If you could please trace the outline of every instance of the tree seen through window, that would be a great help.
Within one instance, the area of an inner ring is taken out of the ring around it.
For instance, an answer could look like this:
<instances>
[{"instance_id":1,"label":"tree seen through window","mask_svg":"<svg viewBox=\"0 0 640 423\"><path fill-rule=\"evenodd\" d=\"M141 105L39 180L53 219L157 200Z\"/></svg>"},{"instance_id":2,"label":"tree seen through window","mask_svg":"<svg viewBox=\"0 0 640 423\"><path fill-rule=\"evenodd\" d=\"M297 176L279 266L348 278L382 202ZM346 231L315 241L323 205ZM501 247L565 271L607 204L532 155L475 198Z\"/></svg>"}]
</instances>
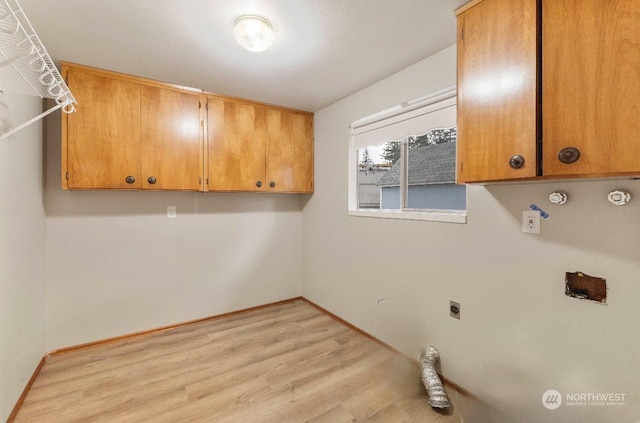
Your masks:
<instances>
[{"instance_id":1,"label":"tree seen through window","mask_svg":"<svg viewBox=\"0 0 640 423\"><path fill-rule=\"evenodd\" d=\"M456 141L457 137L457 128L455 127L447 128L434 129L422 135L408 137L408 149L413 149L430 145L447 143ZM396 142L389 142L384 145L381 155L382 159L389 165L392 165L400 159L400 143Z\"/></svg>"}]
</instances>

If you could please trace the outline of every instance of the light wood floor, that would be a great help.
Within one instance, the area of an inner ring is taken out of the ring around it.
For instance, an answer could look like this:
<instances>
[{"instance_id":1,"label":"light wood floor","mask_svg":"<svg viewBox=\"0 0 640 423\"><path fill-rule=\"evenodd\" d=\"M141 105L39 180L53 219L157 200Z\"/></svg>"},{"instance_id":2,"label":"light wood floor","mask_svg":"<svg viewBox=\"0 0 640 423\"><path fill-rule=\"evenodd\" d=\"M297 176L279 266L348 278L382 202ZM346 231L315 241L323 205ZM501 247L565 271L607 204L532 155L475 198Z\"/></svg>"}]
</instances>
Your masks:
<instances>
[{"instance_id":1,"label":"light wood floor","mask_svg":"<svg viewBox=\"0 0 640 423\"><path fill-rule=\"evenodd\" d=\"M458 412L449 411L447 415L433 411L427 404L427 393L421 384L418 364L350 329L301 299L286 303L175 329L49 357L15 419L15 423L32 422L119 422L231 422L235 423L256 422L292 423L305 422L418 422L431 423L460 422Z\"/></svg>"}]
</instances>

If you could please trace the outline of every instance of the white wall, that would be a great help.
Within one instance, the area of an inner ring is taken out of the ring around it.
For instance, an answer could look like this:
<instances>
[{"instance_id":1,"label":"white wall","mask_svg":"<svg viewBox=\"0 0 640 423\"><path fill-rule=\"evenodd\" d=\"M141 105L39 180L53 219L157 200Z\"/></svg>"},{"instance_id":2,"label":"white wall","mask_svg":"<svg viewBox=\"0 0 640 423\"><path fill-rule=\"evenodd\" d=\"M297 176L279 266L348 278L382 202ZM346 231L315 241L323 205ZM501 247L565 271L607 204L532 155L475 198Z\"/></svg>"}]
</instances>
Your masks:
<instances>
[{"instance_id":1,"label":"white wall","mask_svg":"<svg viewBox=\"0 0 640 423\"><path fill-rule=\"evenodd\" d=\"M40 121L24 129L8 139L0 140L0 421L5 421L45 352L45 217L44 206L42 122ZM10 118L16 126L39 114L42 109L42 101L38 98L18 95L4 94ZM0 125L4 124L7 110L0 100Z\"/></svg>"},{"instance_id":2,"label":"white wall","mask_svg":"<svg viewBox=\"0 0 640 423\"><path fill-rule=\"evenodd\" d=\"M455 45L316 113L315 193L304 209L304 296L415 358L423 346L433 343L442 353L442 374L478 396L486 405L472 413L465 412L465 422L636 422L640 415L640 335L637 329L640 301L640 192L639 181L561 182L468 187L468 221L467 225L348 217L347 212L347 161L349 122L455 83ZM565 393L626 393L625 407L563 406L553 412L542 407L541 395L550 388ZM608 280L607 306L564 296L564 274L578 270ZM543 221L541 236L521 233L521 212L534 202L551 215ZM607 203L606 194L613 188L626 188L636 198L626 207L616 207ZM567 190L570 200L565 206L551 206L546 197L555 189ZM462 317L459 321L449 317L449 299L461 302ZM375 301L386 299L380 307Z\"/></svg>"},{"instance_id":3,"label":"white wall","mask_svg":"<svg viewBox=\"0 0 640 423\"><path fill-rule=\"evenodd\" d=\"M302 264L302 209L306 196L297 195L154 192L65 191L60 188L60 117L58 113L47 120L47 303L47 351L214 315L298 296L301 292ZM170 220L165 216L168 205L177 206L177 218Z\"/></svg>"},{"instance_id":4,"label":"white wall","mask_svg":"<svg viewBox=\"0 0 640 423\"><path fill-rule=\"evenodd\" d=\"M636 329L640 291L640 191L637 181L616 181L519 184L468 188L468 225L371 219L347 216L347 166L348 122L455 83L455 51L452 47L316 113L316 192L311 198L294 195L219 194L132 192L72 192L60 190L60 130L58 113L46 120L47 190L43 192L41 123L26 128L12 140L0 141L0 347L0 418L6 418L43 353L50 350L302 295L414 357L425 344L437 345L442 355L442 374L480 397L487 407L465 416L465 421L565 422L636 421L640 415L639 336ZM541 394L552 387L564 393L626 393L625 407L564 406L552 412L542 407ZM564 271L579 271L606 278L609 289L606 307L564 296ZM550 213L539 236L520 233L520 214L533 202ZM40 101L24 96L8 96L15 122L39 113ZM636 200L626 207L611 207L604 198L612 188L627 188ZM552 206L545 198L554 189L565 189L571 197L566 206ZM449 298L462 302L462 320L448 317ZM178 206L178 219L166 220L166 205ZM388 300L378 307L377 299Z\"/></svg>"}]
</instances>

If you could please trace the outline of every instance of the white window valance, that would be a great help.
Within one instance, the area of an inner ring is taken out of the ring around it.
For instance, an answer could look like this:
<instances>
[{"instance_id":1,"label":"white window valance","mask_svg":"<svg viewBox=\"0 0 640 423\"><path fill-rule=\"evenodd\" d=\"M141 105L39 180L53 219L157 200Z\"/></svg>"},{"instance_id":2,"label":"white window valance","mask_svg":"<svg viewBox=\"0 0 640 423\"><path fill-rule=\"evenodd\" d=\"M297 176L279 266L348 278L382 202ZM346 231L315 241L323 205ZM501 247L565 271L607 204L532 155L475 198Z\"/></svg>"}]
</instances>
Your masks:
<instances>
[{"instance_id":1,"label":"white window valance","mask_svg":"<svg viewBox=\"0 0 640 423\"><path fill-rule=\"evenodd\" d=\"M427 96L360 119L351 123L352 147L358 149L373 145L381 145L388 141L398 141L410 135L420 135L433 128L438 127L443 128L456 126L456 94L455 87L450 87Z\"/></svg>"}]
</instances>

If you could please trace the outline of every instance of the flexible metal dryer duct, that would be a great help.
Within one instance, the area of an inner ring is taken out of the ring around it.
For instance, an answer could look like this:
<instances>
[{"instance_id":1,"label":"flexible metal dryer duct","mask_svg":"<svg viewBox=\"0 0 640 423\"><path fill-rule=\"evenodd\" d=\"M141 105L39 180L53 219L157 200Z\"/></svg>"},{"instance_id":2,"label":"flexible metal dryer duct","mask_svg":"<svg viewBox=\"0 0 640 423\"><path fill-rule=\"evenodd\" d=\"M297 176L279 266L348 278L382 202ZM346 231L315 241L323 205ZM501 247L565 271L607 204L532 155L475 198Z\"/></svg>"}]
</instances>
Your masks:
<instances>
[{"instance_id":1,"label":"flexible metal dryer duct","mask_svg":"<svg viewBox=\"0 0 640 423\"><path fill-rule=\"evenodd\" d=\"M446 408L450 406L450 403L441 381L434 367L435 364L439 358L439 352L434 346L427 346L421 353L419 357L422 381L429 395L429 406L437 408Z\"/></svg>"}]
</instances>

